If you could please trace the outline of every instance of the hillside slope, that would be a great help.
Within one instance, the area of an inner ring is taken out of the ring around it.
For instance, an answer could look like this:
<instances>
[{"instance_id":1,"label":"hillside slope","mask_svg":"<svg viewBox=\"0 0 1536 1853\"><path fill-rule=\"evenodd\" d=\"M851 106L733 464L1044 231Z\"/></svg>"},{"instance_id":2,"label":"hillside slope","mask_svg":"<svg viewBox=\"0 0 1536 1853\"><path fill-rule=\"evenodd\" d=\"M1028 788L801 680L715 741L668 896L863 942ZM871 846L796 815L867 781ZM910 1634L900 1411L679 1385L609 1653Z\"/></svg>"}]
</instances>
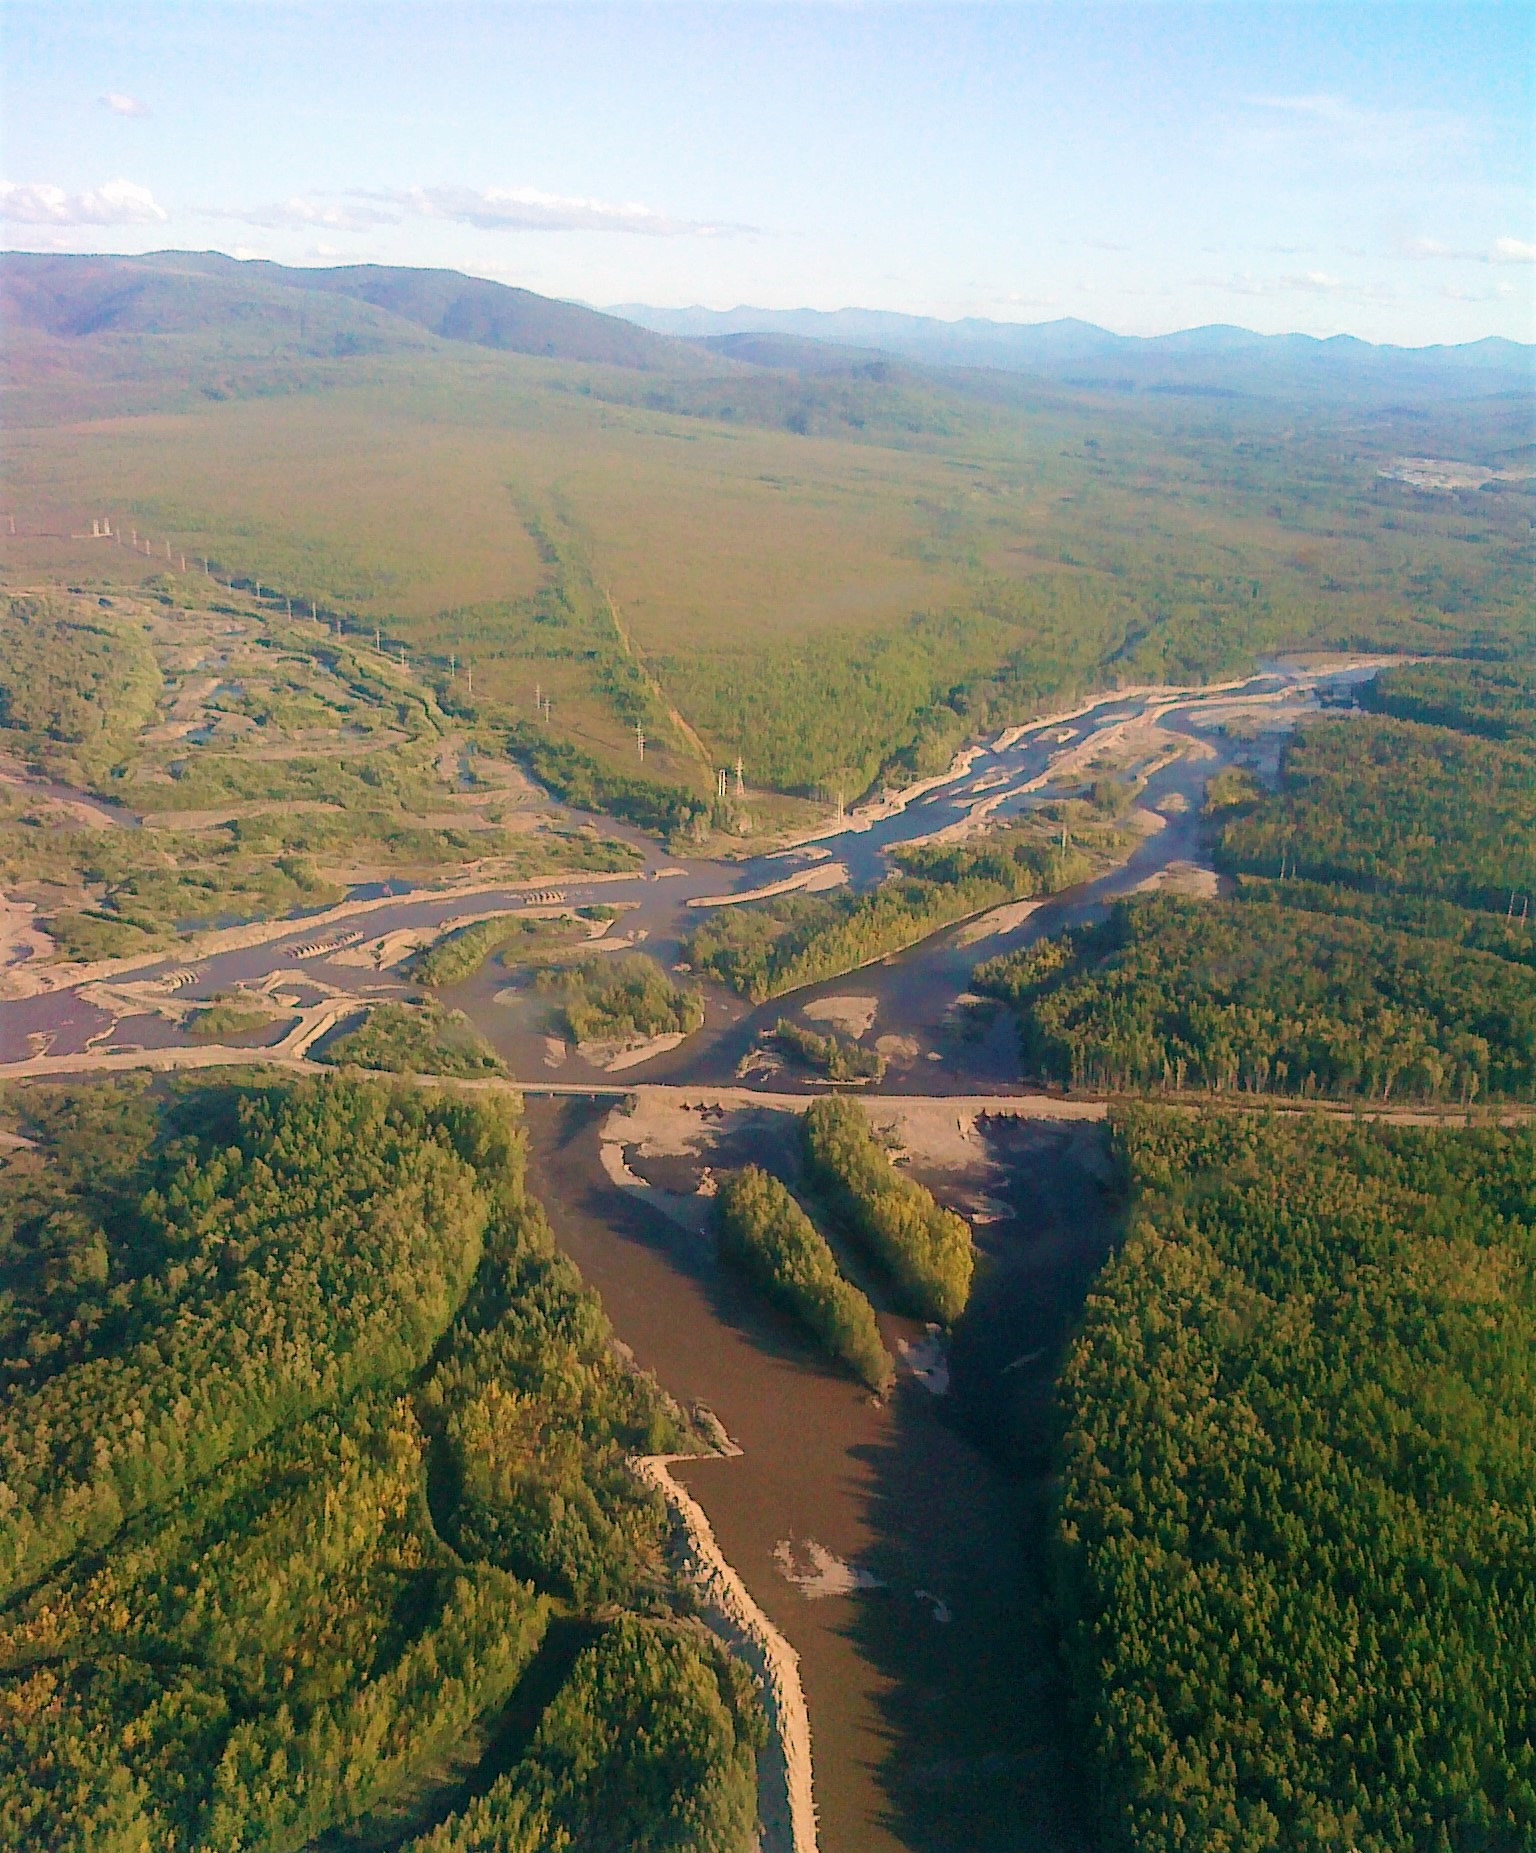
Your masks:
<instances>
[{"instance_id":1,"label":"hillside slope","mask_svg":"<svg viewBox=\"0 0 1536 1853\"><path fill-rule=\"evenodd\" d=\"M71 338L116 334L184 334L242 324L251 332L283 337L367 334L376 346L407 348L421 345L420 332L481 347L623 367L692 370L704 364L689 346L593 310L452 271L366 265L326 269L291 268L262 260L237 260L221 254L171 251L133 257L8 253L0 255L0 311L8 331L27 330Z\"/></svg>"}]
</instances>

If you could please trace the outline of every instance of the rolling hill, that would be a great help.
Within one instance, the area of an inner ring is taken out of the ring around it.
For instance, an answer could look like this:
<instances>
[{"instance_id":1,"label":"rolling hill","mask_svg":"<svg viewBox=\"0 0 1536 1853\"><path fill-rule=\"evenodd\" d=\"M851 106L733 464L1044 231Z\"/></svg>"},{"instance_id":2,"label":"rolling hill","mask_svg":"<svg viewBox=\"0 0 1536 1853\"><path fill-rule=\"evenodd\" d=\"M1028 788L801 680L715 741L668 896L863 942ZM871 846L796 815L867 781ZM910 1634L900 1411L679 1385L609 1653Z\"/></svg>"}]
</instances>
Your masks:
<instances>
[{"instance_id":1,"label":"rolling hill","mask_svg":"<svg viewBox=\"0 0 1536 1853\"><path fill-rule=\"evenodd\" d=\"M9 253L0 262L0 308L6 327L68 337L114 334L185 334L240 320L264 329L312 334L366 331L380 346L419 346L421 333L487 348L624 367L695 369L702 364L688 347L613 316L456 272L365 265L328 269L291 268L260 260L237 260L218 253L165 252L138 258Z\"/></svg>"}]
</instances>

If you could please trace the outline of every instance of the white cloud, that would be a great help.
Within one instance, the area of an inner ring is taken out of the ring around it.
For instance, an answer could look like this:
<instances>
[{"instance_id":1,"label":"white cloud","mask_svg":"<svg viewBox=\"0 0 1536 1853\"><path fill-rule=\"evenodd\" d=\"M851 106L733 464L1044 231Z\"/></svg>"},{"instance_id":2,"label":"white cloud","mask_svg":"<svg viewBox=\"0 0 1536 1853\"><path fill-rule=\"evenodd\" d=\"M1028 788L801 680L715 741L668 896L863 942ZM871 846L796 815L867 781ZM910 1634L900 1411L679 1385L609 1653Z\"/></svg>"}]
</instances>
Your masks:
<instances>
[{"instance_id":1,"label":"white cloud","mask_svg":"<svg viewBox=\"0 0 1536 1853\"><path fill-rule=\"evenodd\" d=\"M1496 239L1489 255L1489 261L1500 263L1536 263L1536 242L1524 241L1509 236Z\"/></svg>"},{"instance_id":2,"label":"white cloud","mask_svg":"<svg viewBox=\"0 0 1536 1853\"><path fill-rule=\"evenodd\" d=\"M147 104L134 96L118 92L108 92L97 99L99 104L119 116L134 118L142 118L150 116L151 112Z\"/></svg>"},{"instance_id":3,"label":"white cloud","mask_svg":"<svg viewBox=\"0 0 1536 1853\"><path fill-rule=\"evenodd\" d=\"M120 177L85 192L73 193L52 184L0 182L0 218L11 223L49 227L148 224L165 222L168 216L148 189Z\"/></svg>"},{"instance_id":4,"label":"white cloud","mask_svg":"<svg viewBox=\"0 0 1536 1853\"><path fill-rule=\"evenodd\" d=\"M471 187L413 187L397 197L407 211L417 216L449 220L485 230L541 231L595 230L663 237L682 236L717 236L750 228L677 219L637 202L615 203L590 198L558 196L532 188Z\"/></svg>"}]
</instances>

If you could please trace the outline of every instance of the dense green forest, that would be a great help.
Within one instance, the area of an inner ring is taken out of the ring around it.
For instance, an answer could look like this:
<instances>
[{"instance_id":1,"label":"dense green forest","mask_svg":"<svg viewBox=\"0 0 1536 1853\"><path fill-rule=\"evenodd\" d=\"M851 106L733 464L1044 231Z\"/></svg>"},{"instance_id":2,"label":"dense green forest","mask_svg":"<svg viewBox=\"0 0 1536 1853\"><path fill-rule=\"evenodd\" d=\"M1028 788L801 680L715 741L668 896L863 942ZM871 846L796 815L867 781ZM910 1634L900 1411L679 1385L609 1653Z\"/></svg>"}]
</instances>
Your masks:
<instances>
[{"instance_id":1,"label":"dense green forest","mask_svg":"<svg viewBox=\"0 0 1536 1853\"><path fill-rule=\"evenodd\" d=\"M845 1098L830 1096L817 1100L803 1117L805 1154L810 1181L851 1236L889 1278L904 1309L915 1316L951 1325L964 1310L970 1290L974 1259L970 1229L957 1214L940 1206L926 1188L897 1170L860 1108Z\"/></svg>"},{"instance_id":2,"label":"dense green forest","mask_svg":"<svg viewBox=\"0 0 1536 1853\"><path fill-rule=\"evenodd\" d=\"M1124 1246L1099 1279L1059 1386L1066 1423L1060 1501L1060 1585L1069 1659L1108 1845L1147 1852L1261 1853L1350 1846L1362 1853L1515 1853L1536 1844L1536 1148L1530 1131L1429 1131L1135 1108L1120 1118L1117 1140L1138 1198Z\"/></svg>"},{"instance_id":3,"label":"dense green forest","mask_svg":"<svg viewBox=\"0 0 1536 1853\"><path fill-rule=\"evenodd\" d=\"M899 871L870 890L819 895L792 893L756 903L719 909L690 935L683 948L688 963L756 1003L843 973L910 946L952 923L997 904L1054 891L1086 878L1096 866L1089 849L1056 841L1051 827L1056 819L1042 815L1041 820L1011 825L972 842L939 846L910 846L892 852Z\"/></svg>"},{"instance_id":4,"label":"dense green forest","mask_svg":"<svg viewBox=\"0 0 1536 1853\"><path fill-rule=\"evenodd\" d=\"M736 1853L753 1844L755 1829L755 1750L763 1741L762 1720L740 1664L728 1659L702 1628L688 1629L626 1615L608 1627L579 1656L521 1760L456 1818L410 1844L408 1853L545 1853L560 1847L590 1853L622 1848L628 1853Z\"/></svg>"},{"instance_id":5,"label":"dense green forest","mask_svg":"<svg viewBox=\"0 0 1536 1853\"><path fill-rule=\"evenodd\" d=\"M696 1628L669 1619L661 1505L625 1469L626 1454L679 1446L678 1419L650 1383L617 1362L603 1313L555 1247L523 1183L522 1138L507 1105L340 1081L185 1088L164 1108L130 1085L13 1093L8 1114L29 1139L0 1168L5 1370L6 1604L0 1616L0 1812L8 1844L86 1849L292 1849L401 1798L409 1810L533 1679L554 1689L511 1767L429 1844L446 1847L675 1846L680 1823L696 1823L701 1847L743 1853L755 1814L752 1753L762 1727L747 1678Z\"/></svg>"},{"instance_id":6,"label":"dense green forest","mask_svg":"<svg viewBox=\"0 0 1536 1853\"><path fill-rule=\"evenodd\" d=\"M1007 1002L1019 1015L1022 1055L1027 1072L1066 1086L1117 1089L1209 1089L1465 1102L1484 1097L1536 1098L1536 968L1365 920L1249 899L1195 900L1156 895L1119 902L1106 920L978 966L973 988Z\"/></svg>"},{"instance_id":7,"label":"dense green forest","mask_svg":"<svg viewBox=\"0 0 1536 1853\"><path fill-rule=\"evenodd\" d=\"M843 1276L831 1249L783 1183L753 1165L721 1178L715 1204L714 1219L720 1253L758 1282L770 1297L809 1331L823 1349L842 1363L878 1395L888 1392L895 1373L867 1297Z\"/></svg>"},{"instance_id":8,"label":"dense green forest","mask_svg":"<svg viewBox=\"0 0 1536 1853\"><path fill-rule=\"evenodd\" d=\"M1283 864L1287 875L1374 893L1404 893L1447 899L1466 907L1505 912L1511 897L1536 893L1536 747L1519 740L1500 741L1418 722L1371 716L1325 720L1299 727L1284 749L1280 790L1265 802L1239 806L1220 822L1216 843L1219 868L1278 877Z\"/></svg>"},{"instance_id":9,"label":"dense green forest","mask_svg":"<svg viewBox=\"0 0 1536 1853\"><path fill-rule=\"evenodd\" d=\"M83 752L88 760L152 718L160 692L160 673L143 631L98 609L93 619L73 620L54 603L37 597L10 598L4 626L5 658L0 673L0 726L27 743Z\"/></svg>"},{"instance_id":10,"label":"dense green forest","mask_svg":"<svg viewBox=\"0 0 1536 1853\"><path fill-rule=\"evenodd\" d=\"M1454 718L1458 726L1378 716L1320 721L1300 728L1283 750L1278 790L1268 793L1243 774L1213 779L1206 803L1218 864L1234 876L1231 897L1207 902L1156 895L1119 902L1107 920L991 960L976 968L974 987L1017 1012L1024 1063L1032 1074L1067 1087L1231 1090L1453 1101L1536 1096L1536 742L1524 735L1525 672L1509 665L1415 664L1366 685L1370 702Z\"/></svg>"},{"instance_id":11,"label":"dense green forest","mask_svg":"<svg viewBox=\"0 0 1536 1853\"><path fill-rule=\"evenodd\" d=\"M1407 664L1383 670L1360 690L1361 706L1384 715L1443 726L1496 739L1536 739L1536 667L1516 660L1489 662L1440 662Z\"/></svg>"}]
</instances>

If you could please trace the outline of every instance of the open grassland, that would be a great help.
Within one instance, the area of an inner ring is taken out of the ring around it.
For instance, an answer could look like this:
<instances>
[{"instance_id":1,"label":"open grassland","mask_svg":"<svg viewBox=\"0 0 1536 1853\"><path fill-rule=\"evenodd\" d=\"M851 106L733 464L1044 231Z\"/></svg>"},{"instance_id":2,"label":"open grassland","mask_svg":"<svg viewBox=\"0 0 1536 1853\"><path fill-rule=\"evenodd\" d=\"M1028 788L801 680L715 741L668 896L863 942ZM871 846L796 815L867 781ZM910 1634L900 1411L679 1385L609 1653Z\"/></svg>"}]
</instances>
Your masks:
<instances>
[{"instance_id":1,"label":"open grassland","mask_svg":"<svg viewBox=\"0 0 1536 1853\"><path fill-rule=\"evenodd\" d=\"M1501 461L1527 438L1519 405L1495 397L1419 413L1294 413L1253 401L1116 395L975 374L842 382L718 361L719 377L658 375L428 342L399 352L338 358L296 355L219 374L188 336L121 335L111 375L85 343L54 342L21 368L10 447L18 532L0 557L10 574L111 577L148 569L126 546L68 539L106 512L232 574L380 628L440 682L443 698L483 724L541 729L606 767L708 795L714 768L744 757L749 789L831 794L940 763L960 738L1092 685L1225 674L1278 646L1501 649L1528 621L1530 487L1508 480L1479 491L1430 496L1380 474L1403 449ZM172 383L174 350L202 386Z\"/></svg>"}]
</instances>

